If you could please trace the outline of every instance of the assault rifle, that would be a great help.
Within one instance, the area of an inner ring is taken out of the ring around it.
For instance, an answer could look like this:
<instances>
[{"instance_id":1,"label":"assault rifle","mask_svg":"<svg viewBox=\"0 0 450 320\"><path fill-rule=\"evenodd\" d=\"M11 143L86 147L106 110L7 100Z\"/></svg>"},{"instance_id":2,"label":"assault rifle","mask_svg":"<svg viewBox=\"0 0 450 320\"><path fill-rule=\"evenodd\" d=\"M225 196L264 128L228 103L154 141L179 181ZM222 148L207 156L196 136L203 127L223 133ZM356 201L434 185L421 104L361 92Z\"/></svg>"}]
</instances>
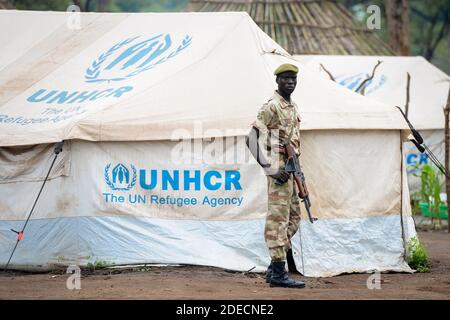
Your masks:
<instances>
[{"instance_id":1,"label":"assault rifle","mask_svg":"<svg viewBox=\"0 0 450 320\"><path fill-rule=\"evenodd\" d=\"M289 174L293 173L293 177L299 191L298 195L304 204L310 221L312 223L318 219L312 216L310 211L311 203L308 191L305 182L305 178L301 168L299 160L296 154L292 145L287 143L284 147L287 157L287 159L284 170ZM275 183L279 185L284 184L280 181L278 179Z\"/></svg>"}]
</instances>

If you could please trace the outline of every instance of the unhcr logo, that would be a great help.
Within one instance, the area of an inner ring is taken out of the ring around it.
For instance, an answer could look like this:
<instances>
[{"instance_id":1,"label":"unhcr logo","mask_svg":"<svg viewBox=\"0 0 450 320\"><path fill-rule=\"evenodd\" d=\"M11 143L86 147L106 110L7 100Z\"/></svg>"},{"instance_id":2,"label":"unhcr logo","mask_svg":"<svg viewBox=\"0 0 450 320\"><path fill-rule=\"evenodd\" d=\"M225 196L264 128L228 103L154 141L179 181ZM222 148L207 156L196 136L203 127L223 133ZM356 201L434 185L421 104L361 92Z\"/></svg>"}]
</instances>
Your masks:
<instances>
[{"instance_id":1,"label":"unhcr logo","mask_svg":"<svg viewBox=\"0 0 450 320\"><path fill-rule=\"evenodd\" d=\"M345 87L353 91L359 87L362 83L364 81L370 76L365 73L360 73L353 75L343 75L336 78L336 82ZM357 91L360 93L364 90L365 94L367 95L379 89L387 82L387 78L385 75L381 75L377 80L373 79L367 81L365 85Z\"/></svg>"},{"instance_id":2,"label":"unhcr logo","mask_svg":"<svg viewBox=\"0 0 450 320\"><path fill-rule=\"evenodd\" d=\"M130 165L132 171L132 175L130 175L130 170L126 166L120 163L113 168L111 174L110 171L111 164L106 165L104 172L105 181L109 187L113 190L121 190L125 191L129 190L135 186L137 176L136 169L133 165Z\"/></svg>"},{"instance_id":3,"label":"unhcr logo","mask_svg":"<svg viewBox=\"0 0 450 320\"><path fill-rule=\"evenodd\" d=\"M176 56L188 47L192 43L192 38L188 35L177 45L173 45L173 41L170 34L160 34L144 40L139 41L140 36L126 39L116 44L98 56L85 71L85 81L91 83L109 81L117 81L124 80L156 67L168 61Z\"/></svg>"}]
</instances>

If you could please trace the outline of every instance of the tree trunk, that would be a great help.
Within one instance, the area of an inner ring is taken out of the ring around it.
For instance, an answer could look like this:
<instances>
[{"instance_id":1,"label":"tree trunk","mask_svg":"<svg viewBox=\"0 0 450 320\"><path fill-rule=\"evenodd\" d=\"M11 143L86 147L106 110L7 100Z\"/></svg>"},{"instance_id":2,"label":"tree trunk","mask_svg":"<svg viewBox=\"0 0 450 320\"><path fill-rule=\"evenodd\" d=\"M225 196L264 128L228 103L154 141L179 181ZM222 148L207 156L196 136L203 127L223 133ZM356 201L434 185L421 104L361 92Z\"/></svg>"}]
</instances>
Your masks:
<instances>
[{"instance_id":1,"label":"tree trunk","mask_svg":"<svg viewBox=\"0 0 450 320\"><path fill-rule=\"evenodd\" d=\"M108 2L110 1L106 0L99 0L98 5L98 12L106 12L107 10Z\"/></svg>"},{"instance_id":2,"label":"tree trunk","mask_svg":"<svg viewBox=\"0 0 450 320\"><path fill-rule=\"evenodd\" d=\"M410 52L410 37L409 14L409 5L408 0L385 0L385 4L389 39L389 45L397 55L409 56Z\"/></svg>"},{"instance_id":3,"label":"tree trunk","mask_svg":"<svg viewBox=\"0 0 450 320\"><path fill-rule=\"evenodd\" d=\"M448 98L446 108L444 109L445 119L444 140L445 138L445 169L447 173L450 172L450 138L449 125L450 103L450 89L449 91ZM448 216L448 231L450 234L450 179L446 177L446 192L447 196Z\"/></svg>"},{"instance_id":4,"label":"tree trunk","mask_svg":"<svg viewBox=\"0 0 450 320\"><path fill-rule=\"evenodd\" d=\"M86 0L85 7L84 11L86 12L90 12L90 6L91 0Z\"/></svg>"}]
</instances>

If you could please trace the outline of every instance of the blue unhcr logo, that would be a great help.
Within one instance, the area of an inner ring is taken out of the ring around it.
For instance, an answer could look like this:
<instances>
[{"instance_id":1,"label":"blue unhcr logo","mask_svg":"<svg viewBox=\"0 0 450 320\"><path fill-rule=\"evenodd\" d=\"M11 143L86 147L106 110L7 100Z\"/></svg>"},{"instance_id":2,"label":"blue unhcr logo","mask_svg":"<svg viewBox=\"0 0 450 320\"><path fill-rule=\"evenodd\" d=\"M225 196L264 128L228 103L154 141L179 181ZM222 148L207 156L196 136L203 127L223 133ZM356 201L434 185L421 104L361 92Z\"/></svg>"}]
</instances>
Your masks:
<instances>
[{"instance_id":1,"label":"blue unhcr logo","mask_svg":"<svg viewBox=\"0 0 450 320\"><path fill-rule=\"evenodd\" d=\"M427 154L408 153L406 156L407 169L407 173L410 174L416 174L420 173L422 165L430 163L429 162L428 158L429 159Z\"/></svg>"},{"instance_id":2,"label":"blue unhcr logo","mask_svg":"<svg viewBox=\"0 0 450 320\"><path fill-rule=\"evenodd\" d=\"M343 75L336 77L336 82L345 87L353 91L357 89L362 83L364 81L370 76L364 73L360 73L358 74L349 76L347 75ZM360 93L364 90L366 96L379 89L387 82L387 77L382 74L376 82L375 79L368 80L365 85L359 89L358 93Z\"/></svg>"},{"instance_id":3,"label":"blue unhcr logo","mask_svg":"<svg viewBox=\"0 0 450 320\"><path fill-rule=\"evenodd\" d=\"M132 170L132 175L130 178L130 172L128 168L123 164L119 163L112 170L112 175L109 173L111 164L109 164L105 167L104 174L105 181L109 187L113 190L129 190L135 186L136 182L137 175L136 172L136 168L132 165L130 165Z\"/></svg>"},{"instance_id":4,"label":"blue unhcr logo","mask_svg":"<svg viewBox=\"0 0 450 320\"><path fill-rule=\"evenodd\" d=\"M172 39L170 34L160 34L142 41L137 40L140 37L129 38L116 44L109 49L92 62L91 66L86 69L85 74L85 81L91 83L95 82L114 81L121 81L153 68L171 59L176 56L190 45L192 41L191 37L187 34L176 48L172 46Z\"/></svg>"}]
</instances>

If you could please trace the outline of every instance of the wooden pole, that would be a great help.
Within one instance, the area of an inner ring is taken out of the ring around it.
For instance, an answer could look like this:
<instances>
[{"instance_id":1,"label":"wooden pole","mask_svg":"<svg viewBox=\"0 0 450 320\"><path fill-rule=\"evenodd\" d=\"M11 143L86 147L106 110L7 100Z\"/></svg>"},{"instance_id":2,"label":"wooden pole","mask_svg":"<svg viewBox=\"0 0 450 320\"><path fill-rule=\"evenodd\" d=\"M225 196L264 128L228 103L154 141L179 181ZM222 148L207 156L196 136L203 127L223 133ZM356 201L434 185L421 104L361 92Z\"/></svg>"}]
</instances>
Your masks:
<instances>
[{"instance_id":1,"label":"wooden pole","mask_svg":"<svg viewBox=\"0 0 450 320\"><path fill-rule=\"evenodd\" d=\"M444 138L445 140L445 169L447 173L450 172L450 138L449 125L450 103L450 89L449 92L447 102L447 104L444 110L445 120ZM448 212L447 210L448 216L448 231L450 234L450 180L447 176L446 178L446 188L447 200Z\"/></svg>"},{"instance_id":2,"label":"wooden pole","mask_svg":"<svg viewBox=\"0 0 450 320\"><path fill-rule=\"evenodd\" d=\"M407 76L407 81L406 96L405 113L405 114L408 119L409 112L410 94L410 83L411 77L408 71Z\"/></svg>"}]
</instances>

